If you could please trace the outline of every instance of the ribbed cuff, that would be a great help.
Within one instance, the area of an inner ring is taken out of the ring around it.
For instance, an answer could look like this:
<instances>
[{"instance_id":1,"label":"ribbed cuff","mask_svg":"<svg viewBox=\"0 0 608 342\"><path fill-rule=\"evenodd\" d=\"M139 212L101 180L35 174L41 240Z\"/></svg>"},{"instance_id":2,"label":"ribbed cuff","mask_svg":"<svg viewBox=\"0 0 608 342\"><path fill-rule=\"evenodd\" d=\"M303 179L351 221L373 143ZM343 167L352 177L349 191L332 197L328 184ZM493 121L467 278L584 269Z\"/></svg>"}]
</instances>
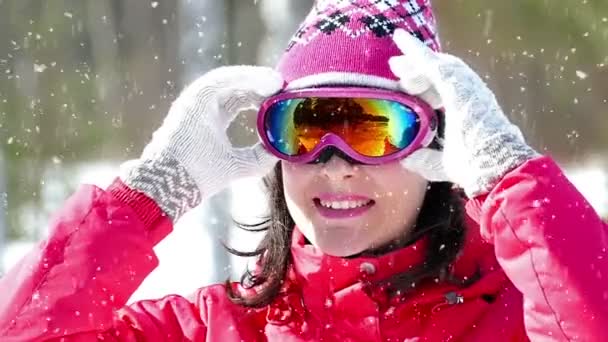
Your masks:
<instances>
[{"instance_id":1,"label":"ribbed cuff","mask_svg":"<svg viewBox=\"0 0 608 342\"><path fill-rule=\"evenodd\" d=\"M120 178L127 187L138 191L144 194L155 202L166 215L170 217L172 222L177 222L186 212L200 204L202 200L201 192L196 182L190 175L188 171L176 158L166 151L162 151L151 158L140 159L135 163L128 165L123 169L124 174L121 174Z\"/></svg>"},{"instance_id":2,"label":"ribbed cuff","mask_svg":"<svg viewBox=\"0 0 608 342\"><path fill-rule=\"evenodd\" d=\"M473 170L477 170L477 174L471 173L475 176L473 184L462 184L468 197L472 198L489 193L502 179L507 174L522 165L529 160L542 156L523 141L521 136L514 134L497 134L486 139L482 147L474 151L471 159L474 167Z\"/></svg>"},{"instance_id":3,"label":"ribbed cuff","mask_svg":"<svg viewBox=\"0 0 608 342\"><path fill-rule=\"evenodd\" d=\"M124 203L133 209L144 224L147 229L151 229L155 222L161 218L166 216L160 207L149 197L143 193L128 187L120 178L116 178L112 184L106 190L115 198Z\"/></svg>"}]
</instances>

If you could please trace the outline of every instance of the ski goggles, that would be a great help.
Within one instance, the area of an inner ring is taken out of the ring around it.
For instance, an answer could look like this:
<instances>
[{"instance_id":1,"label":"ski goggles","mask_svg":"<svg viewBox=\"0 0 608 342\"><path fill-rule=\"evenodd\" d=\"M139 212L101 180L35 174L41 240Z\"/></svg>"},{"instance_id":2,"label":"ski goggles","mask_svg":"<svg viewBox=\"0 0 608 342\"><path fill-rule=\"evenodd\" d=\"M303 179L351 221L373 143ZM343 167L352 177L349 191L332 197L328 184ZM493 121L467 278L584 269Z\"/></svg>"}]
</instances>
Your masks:
<instances>
[{"instance_id":1,"label":"ski goggles","mask_svg":"<svg viewBox=\"0 0 608 342\"><path fill-rule=\"evenodd\" d=\"M437 117L433 109L425 102L415 97L403 93L369 88L350 88L314 88L280 93L267 99L260 108L257 124L258 132L265 148L279 158L294 163L314 163L322 152L330 146L336 148L355 161L365 164L382 164L404 158L419 148L428 146L435 138L437 127Z\"/></svg>"}]
</instances>

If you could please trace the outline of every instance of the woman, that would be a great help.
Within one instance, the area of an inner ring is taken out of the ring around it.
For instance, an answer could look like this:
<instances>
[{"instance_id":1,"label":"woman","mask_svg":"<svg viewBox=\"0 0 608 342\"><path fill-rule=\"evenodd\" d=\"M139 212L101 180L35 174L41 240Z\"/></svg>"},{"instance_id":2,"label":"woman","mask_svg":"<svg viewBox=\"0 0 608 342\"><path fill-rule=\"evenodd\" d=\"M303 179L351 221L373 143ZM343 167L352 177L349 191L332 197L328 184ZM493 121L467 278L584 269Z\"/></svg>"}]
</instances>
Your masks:
<instances>
[{"instance_id":1,"label":"woman","mask_svg":"<svg viewBox=\"0 0 608 342\"><path fill-rule=\"evenodd\" d=\"M491 341L604 341L608 339L607 227L550 158L538 155L503 114L490 89L459 59L439 52L430 5L427 1L319 0L289 46L276 71L258 67L227 67L212 71L188 87L173 104L166 119L138 160L126 165L124 173L106 190L86 185L73 196L52 223L49 236L0 281L0 335L3 341L77 341L100 340L127 341ZM258 268L245 275L241 284L220 284L200 289L190 299L174 295L125 306L127 299L158 263L152 247L171 232L173 221L236 178L270 173L267 179L272 210L265 239L254 254L259 256ZM232 148L224 131L239 110L259 107L258 128L262 142L252 148Z\"/></svg>"}]
</instances>

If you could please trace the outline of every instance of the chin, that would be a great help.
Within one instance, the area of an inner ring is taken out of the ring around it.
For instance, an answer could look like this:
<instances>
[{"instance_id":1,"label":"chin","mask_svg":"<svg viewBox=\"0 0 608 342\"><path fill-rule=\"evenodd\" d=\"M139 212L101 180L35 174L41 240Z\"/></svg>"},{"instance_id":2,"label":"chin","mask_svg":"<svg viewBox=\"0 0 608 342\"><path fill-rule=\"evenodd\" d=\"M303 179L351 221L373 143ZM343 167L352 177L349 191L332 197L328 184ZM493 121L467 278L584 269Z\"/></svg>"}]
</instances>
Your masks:
<instances>
[{"instance_id":1,"label":"chin","mask_svg":"<svg viewBox=\"0 0 608 342\"><path fill-rule=\"evenodd\" d=\"M314 245L318 248L325 254L337 257L347 257L358 254L366 250L369 246L358 246L351 242L347 242L343 240L339 241L318 241Z\"/></svg>"}]
</instances>

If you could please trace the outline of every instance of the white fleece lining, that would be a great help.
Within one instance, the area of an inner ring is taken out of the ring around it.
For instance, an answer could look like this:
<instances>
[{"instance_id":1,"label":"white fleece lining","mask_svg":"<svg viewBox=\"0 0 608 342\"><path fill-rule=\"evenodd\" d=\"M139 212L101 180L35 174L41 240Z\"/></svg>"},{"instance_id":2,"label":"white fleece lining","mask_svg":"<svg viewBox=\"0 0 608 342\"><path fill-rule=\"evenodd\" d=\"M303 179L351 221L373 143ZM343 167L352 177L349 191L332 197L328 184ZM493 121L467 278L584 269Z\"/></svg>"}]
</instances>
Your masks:
<instances>
[{"instance_id":1,"label":"white fleece lining","mask_svg":"<svg viewBox=\"0 0 608 342\"><path fill-rule=\"evenodd\" d=\"M326 86L353 86L370 87L396 91L400 90L399 83L400 82L377 76L356 73L336 72L327 72L329 73L324 73L312 75L300 78L290 82L285 90L295 90L313 87Z\"/></svg>"}]
</instances>

